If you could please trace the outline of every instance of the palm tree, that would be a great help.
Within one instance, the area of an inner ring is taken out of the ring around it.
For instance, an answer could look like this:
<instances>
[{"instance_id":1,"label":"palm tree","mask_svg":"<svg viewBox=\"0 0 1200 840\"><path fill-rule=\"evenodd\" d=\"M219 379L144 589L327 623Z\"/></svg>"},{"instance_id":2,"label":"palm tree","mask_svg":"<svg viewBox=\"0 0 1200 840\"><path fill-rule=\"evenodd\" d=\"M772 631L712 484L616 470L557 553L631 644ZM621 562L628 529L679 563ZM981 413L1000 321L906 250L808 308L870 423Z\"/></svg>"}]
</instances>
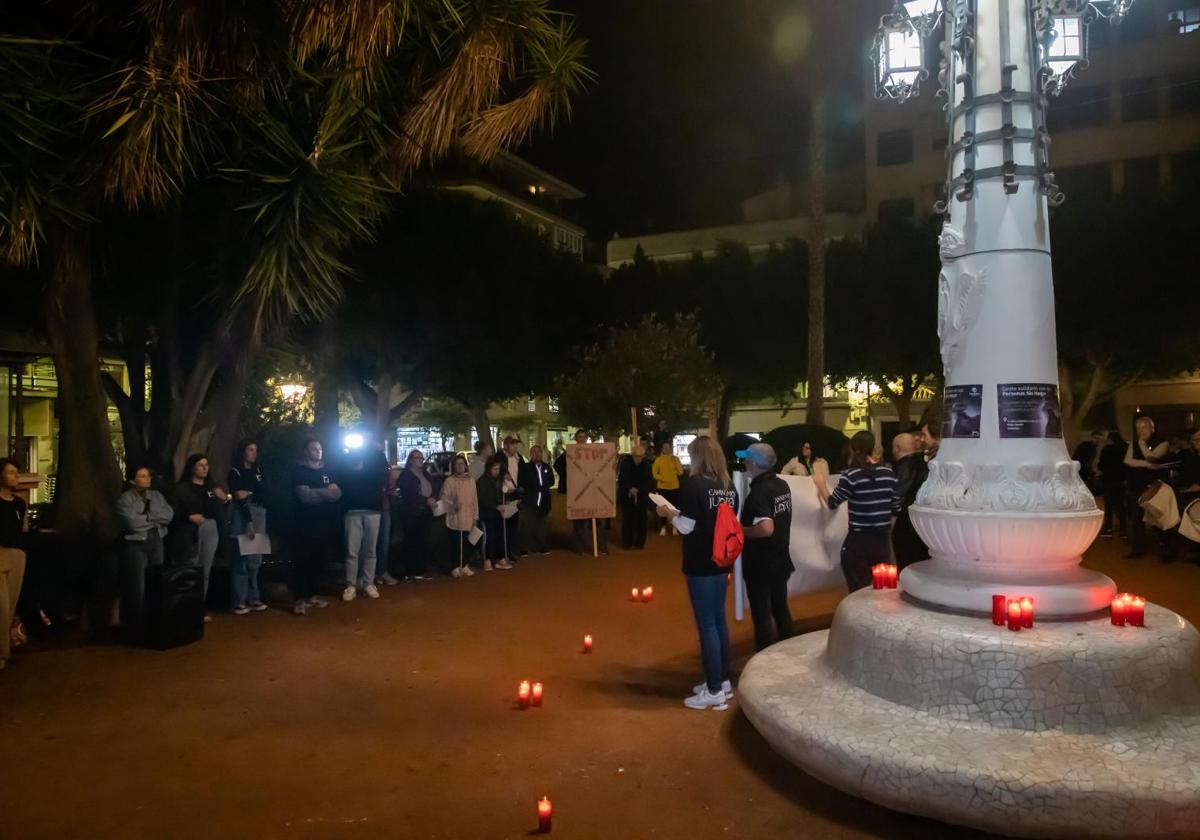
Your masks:
<instances>
[{"instance_id":1,"label":"palm tree","mask_svg":"<svg viewBox=\"0 0 1200 840\"><path fill-rule=\"evenodd\" d=\"M7 81L0 102L0 252L12 262L37 265L45 279L46 327L55 360L64 415L60 435L60 524L103 534L110 530L109 501L117 486L117 467L109 436L92 299L91 223L113 207L171 206L202 180L220 178L229 200L225 222L239 246L218 283L229 284L231 302L180 388L171 421L174 461L190 446L196 419L207 400L229 407L269 326L295 318L322 319L338 301L347 269L344 254L354 243L371 238L392 193L412 172L457 148L483 159L570 114L570 100L590 78L582 62L583 46L567 20L541 0L208 0L126 0L68 15L52 3L6 21L16 35L0 37L0 72Z\"/></svg>"}]
</instances>

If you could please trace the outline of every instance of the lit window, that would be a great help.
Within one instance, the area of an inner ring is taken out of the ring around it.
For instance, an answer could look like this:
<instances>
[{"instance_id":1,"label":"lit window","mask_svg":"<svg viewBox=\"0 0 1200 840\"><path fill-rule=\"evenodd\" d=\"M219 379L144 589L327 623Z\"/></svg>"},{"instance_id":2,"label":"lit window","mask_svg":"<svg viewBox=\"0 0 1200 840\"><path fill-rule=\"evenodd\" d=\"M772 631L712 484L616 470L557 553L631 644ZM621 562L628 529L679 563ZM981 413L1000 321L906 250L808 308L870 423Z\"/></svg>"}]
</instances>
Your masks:
<instances>
[{"instance_id":1,"label":"lit window","mask_svg":"<svg viewBox=\"0 0 1200 840\"><path fill-rule=\"evenodd\" d=\"M1180 34L1191 33L1200 31L1200 7L1195 7L1170 11L1168 14L1168 20L1173 22Z\"/></svg>"},{"instance_id":2,"label":"lit window","mask_svg":"<svg viewBox=\"0 0 1200 840\"><path fill-rule=\"evenodd\" d=\"M548 410L553 413L559 413L559 402L557 397L549 397L547 401L548 403Z\"/></svg>"},{"instance_id":3,"label":"lit window","mask_svg":"<svg viewBox=\"0 0 1200 840\"><path fill-rule=\"evenodd\" d=\"M530 414L536 412L537 408L537 403L536 398L531 396L527 401L527 410Z\"/></svg>"}]
</instances>

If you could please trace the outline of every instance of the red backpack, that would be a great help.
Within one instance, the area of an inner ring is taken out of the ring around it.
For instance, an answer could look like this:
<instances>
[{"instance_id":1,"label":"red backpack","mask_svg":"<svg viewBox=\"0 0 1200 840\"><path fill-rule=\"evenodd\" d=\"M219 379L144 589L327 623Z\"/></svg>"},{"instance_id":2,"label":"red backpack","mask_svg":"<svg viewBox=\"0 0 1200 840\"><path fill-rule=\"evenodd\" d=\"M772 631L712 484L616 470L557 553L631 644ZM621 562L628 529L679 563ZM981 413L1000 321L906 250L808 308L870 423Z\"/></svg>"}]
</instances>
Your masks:
<instances>
[{"instance_id":1,"label":"red backpack","mask_svg":"<svg viewBox=\"0 0 1200 840\"><path fill-rule=\"evenodd\" d=\"M717 509L713 543L713 561L718 567L728 568L733 566L737 558L742 553L744 542L744 535L742 527L730 505L726 502L721 502Z\"/></svg>"}]
</instances>

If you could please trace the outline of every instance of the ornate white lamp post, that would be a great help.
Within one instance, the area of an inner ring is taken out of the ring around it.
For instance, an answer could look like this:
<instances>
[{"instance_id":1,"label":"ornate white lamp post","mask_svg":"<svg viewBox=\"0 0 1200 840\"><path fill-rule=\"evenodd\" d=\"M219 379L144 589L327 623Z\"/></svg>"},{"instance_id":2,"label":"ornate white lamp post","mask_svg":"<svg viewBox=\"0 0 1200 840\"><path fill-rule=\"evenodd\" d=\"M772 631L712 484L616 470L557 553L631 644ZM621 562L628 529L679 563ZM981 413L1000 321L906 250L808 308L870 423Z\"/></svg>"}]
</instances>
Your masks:
<instances>
[{"instance_id":1,"label":"ornate white lamp post","mask_svg":"<svg viewBox=\"0 0 1200 840\"><path fill-rule=\"evenodd\" d=\"M905 570L900 585L911 597L939 606L985 613L990 607L990 594L1018 584L1034 598L1045 615L1079 616L1105 607L1116 590L1107 577L1079 568L1081 554L1099 532L1101 515L1065 448L1059 404L1048 208L1064 200L1051 170L1045 118L1048 97L1060 92L1076 70L1087 64L1087 28L1099 14L1120 21L1132 0L918 0L898 3L882 19L875 50L877 97L903 101L917 94L927 72L921 64L926 39L943 32L940 78L949 136L946 201L936 208L946 219L940 240L943 268L939 285L939 334L947 386L943 444L911 514L916 527L930 547L933 559Z\"/></svg>"},{"instance_id":2,"label":"ornate white lamp post","mask_svg":"<svg viewBox=\"0 0 1200 840\"><path fill-rule=\"evenodd\" d=\"M1048 214L1063 198L1050 168L1046 105L1087 61L1087 28L1098 15L1122 19L1132 0L918 0L894 3L876 37L876 88L879 98L903 101L917 94L928 75L920 60L926 39L943 32L939 81L946 100L948 165L939 290L939 335L947 385L942 446L910 515L933 555L900 574L900 592L860 590L841 601L830 630L788 639L754 656L738 683L739 705L769 744L817 778L885 806L1010 835L1030 837L1200 837L1200 632L1169 610L1147 603L1145 626L1127 634L1105 611L1116 590L1111 579L1080 567L1080 556L1099 531L1101 516L1065 448L1058 400L1054 304ZM988 619L993 597L1018 604L1017 623ZM1021 601L1037 613L1035 625L1021 630Z\"/></svg>"}]
</instances>

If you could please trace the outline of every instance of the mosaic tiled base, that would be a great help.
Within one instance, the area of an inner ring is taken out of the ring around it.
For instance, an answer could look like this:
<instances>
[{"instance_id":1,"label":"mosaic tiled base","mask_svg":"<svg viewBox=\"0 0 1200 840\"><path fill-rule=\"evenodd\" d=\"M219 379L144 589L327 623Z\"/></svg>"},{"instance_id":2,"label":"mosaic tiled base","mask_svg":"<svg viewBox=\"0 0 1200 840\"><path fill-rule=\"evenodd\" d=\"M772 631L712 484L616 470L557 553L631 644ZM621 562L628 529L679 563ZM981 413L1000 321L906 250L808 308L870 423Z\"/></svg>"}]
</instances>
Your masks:
<instances>
[{"instance_id":1,"label":"mosaic tiled base","mask_svg":"<svg viewBox=\"0 0 1200 840\"><path fill-rule=\"evenodd\" d=\"M1146 628L1115 628L1105 620L1041 625L1014 634L986 620L927 612L889 592L863 591L844 600L830 633L813 633L781 643L753 657L738 682L739 706L771 745L810 774L838 788L890 808L1009 835L1033 837L1200 837L1200 706L1196 695L1200 669L1196 631L1179 617L1161 608L1149 607Z\"/></svg>"}]
</instances>

